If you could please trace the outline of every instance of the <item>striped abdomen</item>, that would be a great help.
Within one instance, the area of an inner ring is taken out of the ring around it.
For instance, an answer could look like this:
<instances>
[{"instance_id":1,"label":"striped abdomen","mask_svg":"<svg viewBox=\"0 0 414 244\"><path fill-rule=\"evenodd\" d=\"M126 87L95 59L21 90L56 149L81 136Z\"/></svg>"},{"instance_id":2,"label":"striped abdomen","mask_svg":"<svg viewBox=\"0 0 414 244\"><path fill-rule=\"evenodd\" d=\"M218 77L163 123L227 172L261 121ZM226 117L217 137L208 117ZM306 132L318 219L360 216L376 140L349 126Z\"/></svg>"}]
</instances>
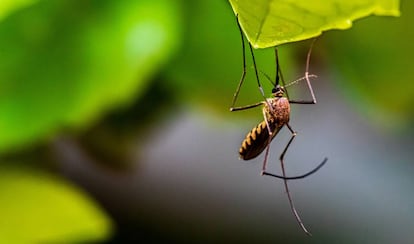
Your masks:
<instances>
[{"instance_id":1,"label":"striped abdomen","mask_svg":"<svg viewBox=\"0 0 414 244\"><path fill-rule=\"evenodd\" d=\"M244 160L248 160L252 159L256 157L265 149L268 144L276 135L280 129L283 125L277 127L277 123L271 122L269 124L270 128L273 132L271 140L269 142L269 132L266 123L266 121L262 121L248 133L243 141L241 146L239 150L240 157Z\"/></svg>"}]
</instances>

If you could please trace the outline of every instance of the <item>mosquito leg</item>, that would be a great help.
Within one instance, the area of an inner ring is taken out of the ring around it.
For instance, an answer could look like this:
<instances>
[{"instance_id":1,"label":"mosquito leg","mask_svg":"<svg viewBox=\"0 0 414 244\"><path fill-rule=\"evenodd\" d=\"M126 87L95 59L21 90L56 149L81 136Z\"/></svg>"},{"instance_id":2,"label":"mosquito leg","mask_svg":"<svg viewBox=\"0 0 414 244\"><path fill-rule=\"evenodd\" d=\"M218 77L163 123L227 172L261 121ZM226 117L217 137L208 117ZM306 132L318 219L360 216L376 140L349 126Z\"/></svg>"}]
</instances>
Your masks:
<instances>
[{"instance_id":1,"label":"mosquito leg","mask_svg":"<svg viewBox=\"0 0 414 244\"><path fill-rule=\"evenodd\" d=\"M243 67L242 75L241 77L238 85L234 94L232 104L230 110L231 111L233 111L240 89L244 81L246 74L246 64L245 49L245 45L243 33L240 25L238 19L238 15L236 15L236 21L240 32L242 45L242 49Z\"/></svg>"},{"instance_id":2,"label":"mosquito leg","mask_svg":"<svg viewBox=\"0 0 414 244\"><path fill-rule=\"evenodd\" d=\"M270 124L267 117L265 110L262 110L263 115L264 119L265 120L269 135L268 142L269 145L271 141L272 140L272 136L274 132L272 130L270 126Z\"/></svg>"},{"instance_id":3,"label":"mosquito leg","mask_svg":"<svg viewBox=\"0 0 414 244\"><path fill-rule=\"evenodd\" d=\"M253 66L254 66L255 74L259 90L264 100L267 104L271 113L273 110L273 108L269 101L267 99L264 93L264 91L261 85L259 78L258 71L257 67L253 50L252 46L249 41L249 43L250 51L252 56Z\"/></svg>"},{"instance_id":4,"label":"mosquito leg","mask_svg":"<svg viewBox=\"0 0 414 244\"><path fill-rule=\"evenodd\" d=\"M309 50L307 55L306 68L305 75L308 87L312 97L312 101L316 104L316 98L313 91L309 78L309 67L311 54L313 47L314 44L316 40L316 37L312 42Z\"/></svg>"},{"instance_id":5,"label":"mosquito leg","mask_svg":"<svg viewBox=\"0 0 414 244\"><path fill-rule=\"evenodd\" d=\"M310 100L289 100L289 103L294 104L316 104L316 100L308 101Z\"/></svg>"},{"instance_id":6,"label":"mosquito leg","mask_svg":"<svg viewBox=\"0 0 414 244\"><path fill-rule=\"evenodd\" d=\"M309 77L311 77L314 75L310 75L309 72L310 59L314 43L315 43L316 39L314 39L311 44L309 51L308 50L306 65L305 78L308 88L309 91L311 95L312 99L311 101L303 100L292 100L288 101L291 103L300 104L316 104L317 102Z\"/></svg>"},{"instance_id":7,"label":"mosquito leg","mask_svg":"<svg viewBox=\"0 0 414 244\"><path fill-rule=\"evenodd\" d=\"M230 108L231 113L232 112L235 111L239 111L248 109L260 106L261 105L265 102L262 101L254 104L238 107L234 107Z\"/></svg>"},{"instance_id":8,"label":"mosquito leg","mask_svg":"<svg viewBox=\"0 0 414 244\"><path fill-rule=\"evenodd\" d=\"M266 173L267 162L270 148L270 144L271 138L270 135L268 141L269 141L267 145L264 158L263 163L261 174L261 175L265 175ZM284 176L279 177L279 175L275 176L275 177L283 179L286 179L286 177Z\"/></svg>"},{"instance_id":9,"label":"mosquito leg","mask_svg":"<svg viewBox=\"0 0 414 244\"><path fill-rule=\"evenodd\" d=\"M326 159L322 162L316 167L312 170L302 175L296 176L283 176L266 172L267 163L269 154L270 146L272 139L272 137L273 133L277 133L282 127L278 128L276 128L274 132L271 132L271 130L270 125L265 113L263 113L264 118L266 122L267 128L269 132L269 136L267 145L264 158L261 175L265 175L270 176L281 179L287 180L291 180L302 179L316 172L326 163L327 159ZM287 148L284 150L284 154L286 152ZM291 129L290 127L290 131L292 131ZM294 138L290 139L293 140L293 139ZM289 144L291 143L290 141Z\"/></svg>"},{"instance_id":10,"label":"mosquito leg","mask_svg":"<svg viewBox=\"0 0 414 244\"><path fill-rule=\"evenodd\" d=\"M287 179L284 179L284 182L285 188L288 198L291 209L298 223L305 233L311 236L311 234L305 227L294 205L287 183ZM291 132L292 136L285 148L280 156L281 167L282 171L283 177L287 178L286 175L284 165L284 157L289 147L296 135L296 134L290 126L289 124L286 124L288 128ZM316 170L323 166L327 161L329 159L325 158L322 162L316 169Z\"/></svg>"},{"instance_id":11,"label":"mosquito leg","mask_svg":"<svg viewBox=\"0 0 414 244\"><path fill-rule=\"evenodd\" d=\"M327 158L325 158L319 165L312 170L302 175L294 176L286 176L286 177L271 173L265 172L267 171L262 171L262 175L272 176L273 177L281 179L289 180L293 180L302 179L307 177L318 171L327 161Z\"/></svg>"},{"instance_id":12,"label":"mosquito leg","mask_svg":"<svg viewBox=\"0 0 414 244\"><path fill-rule=\"evenodd\" d=\"M269 136L267 145L264 158L261 175L265 175L270 176L281 179L288 180L292 180L301 179L306 177L314 173L320 169L326 162L327 158L315 168L312 170L302 175L296 176L291 176L289 177L285 175L281 176L279 175L266 172L267 163L269 154L270 146L272 140L272 136L273 134L278 132L282 127L276 128L275 131L271 132L270 124L269 123L265 113L263 113L266 122L267 128L269 132ZM289 143L287 144L290 144L293 139L293 137L292 137ZM284 154L285 154L287 149L286 147L283 153ZM290 127L289 129L292 131Z\"/></svg>"},{"instance_id":13,"label":"mosquito leg","mask_svg":"<svg viewBox=\"0 0 414 244\"><path fill-rule=\"evenodd\" d=\"M284 176L283 178L287 180L294 179L299 179L304 178L318 171L321 167L325 165L328 159L326 156L321 163L316 167L310 171L302 175L292 177L288 177ZM281 163L283 164L284 155L286 154L288 148L292 142L295 136L296 136L296 132L294 131L293 130L289 124L286 124L288 128L292 134L292 136L285 148L280 156ZM279 175L275 175L270 173L265 173L265 175L273 176L277 178L280 178Z\"/></svg>"},{"instance_id":14,"label":"mosquito leg","mask_svg":"<svg viewBox=\"0 0 414 244\"><path fill-rule=\"evenodd\" d=\"M311 236L311 233L307 230L302 221L296 209L288 187L287 180L284 180L284 184L286 193L287 194L291 210L295 217L298 223L302 229L306 234ZM290 139L285 148L280 156L280 160L282 172L283 176L286 177L286 174L284 164L284 157L289 147L296 135L296 131L295 133L293 130L288 123L286 124L289 130L291 131L292 135L291 139Z\"/></svg>"},{"instance_id":15,"label":"mosquito leg","mask_svg":"<svg viewBox=\"0 0 414 244\"><path fill-rule=\"evenodd\" d=\"M237 24L240 32L242 44L242 48L243 68L242 75L240 79L239 83L233 96L233 99L232 104L230 108L230 111L234 111L248 109L246 108L257 107L255 106L249 106L251 105L240 107L234 107L239 93L242 85L245 79L246 73L246 63L245 46L244 37L242 29L238 19L238 15L236 15ZM267 100L265 96L264 91L262 87L260 82L256 63L254 54L253 49L249 41L249 46L252 57L253 65L255 70L255 74L259 90L262 96L272 112L273 108Z\"/></svg>"},{"instance_id":16,"label":"mosquito leg","mask_svg":"<svg viewBox=\"0 0 414 244\"><path fill-rule=\"evenodd\" d=\"M266 170L267 162L270 148L271 140L272 142L273 133L274 133L271 128L265 110L262 110L264 119L266 123L267 128L269 136L268 137L267 147L266 148L265 155L262 168L262 174L261 172L262 176ZM276 130L280 129L281 128L276 128ZM285 177L286 176L282 177L285 178ZM275 132L276 134L276 131Z\"/></svg>"}]
</instances>

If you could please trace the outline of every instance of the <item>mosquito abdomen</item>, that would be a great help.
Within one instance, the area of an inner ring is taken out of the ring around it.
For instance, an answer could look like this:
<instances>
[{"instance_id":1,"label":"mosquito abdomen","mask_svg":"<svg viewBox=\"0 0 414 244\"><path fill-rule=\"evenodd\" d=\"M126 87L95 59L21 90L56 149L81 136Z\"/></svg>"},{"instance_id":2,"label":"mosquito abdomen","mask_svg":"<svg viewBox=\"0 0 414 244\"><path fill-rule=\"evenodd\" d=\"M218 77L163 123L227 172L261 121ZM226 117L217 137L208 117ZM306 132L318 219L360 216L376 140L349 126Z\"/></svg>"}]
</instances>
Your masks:
<instances>
[{"instance_id":1,"label":"mosquito abdomen","mask_svg":"<svg viewBox=\"0 0 414 244\"><path fill-rule=\"evenodd\" d=\"M240 157L244 160L248 160L252 159L256 157L265 149L269 142L269 132L267 126L266 121L262 121L248 133L243 141L241 146L239 150ZM273 132L272 139L277 134L281 127L277 128L277 123L269 123L270 128Z\"/></svg>"}]
</instances>

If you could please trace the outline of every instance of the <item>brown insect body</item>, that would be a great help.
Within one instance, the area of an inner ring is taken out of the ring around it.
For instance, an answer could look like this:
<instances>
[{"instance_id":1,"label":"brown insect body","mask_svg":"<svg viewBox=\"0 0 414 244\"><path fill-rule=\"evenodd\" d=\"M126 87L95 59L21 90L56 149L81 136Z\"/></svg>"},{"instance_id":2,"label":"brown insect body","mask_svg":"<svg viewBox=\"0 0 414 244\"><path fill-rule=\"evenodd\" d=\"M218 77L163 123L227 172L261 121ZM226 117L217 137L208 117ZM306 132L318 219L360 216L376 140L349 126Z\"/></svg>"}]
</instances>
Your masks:
<instances>
[{"instance_id":1,"label":"brown insect body","mask_svg":"<svg viewBox=\"0 0 414 244\"><path fill-rule=\"evenodd\" d=\"M263 112L265 116L265 120L260 123L255 127L248 133L243 141L239 150L240 157L244 160L248 160L252 159L256 157L264 150L277 134L284 125L289 122L290 106L288 99L285 97L283 97L284 91L283 87L277 86L273 95L275 96L272 98L268 98L267 102L263 102ZM272 137L269 141L269 130L267 127L267 122L272 133ZM272 108L268 108L270 104Z\"/></svg>"}]
</instances>

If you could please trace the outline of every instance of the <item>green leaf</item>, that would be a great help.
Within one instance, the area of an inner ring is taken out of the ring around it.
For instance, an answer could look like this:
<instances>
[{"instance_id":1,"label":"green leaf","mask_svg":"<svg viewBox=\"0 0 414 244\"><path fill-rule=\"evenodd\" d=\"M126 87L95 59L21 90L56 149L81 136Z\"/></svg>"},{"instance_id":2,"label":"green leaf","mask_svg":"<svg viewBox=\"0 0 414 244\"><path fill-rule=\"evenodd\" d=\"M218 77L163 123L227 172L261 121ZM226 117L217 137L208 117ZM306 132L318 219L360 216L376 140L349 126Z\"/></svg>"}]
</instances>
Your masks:
<instances>
[{"instance_id":1,"label":"green leaf","mask_svg":"<svg viewBox=\"0 0 414 244\"><path fill-rule=\"evenodd\" d=\"M21 147L53 135L62 128L83 128L91 124L106 111L126 104L144 92L151 78L165 63L174 52L178 43L180 7L177 1L162 0L122 1L81 1L64 0L60 1L42 1L15 13L0 23L0 152L13 149L17 150Z\"/></svg>"},{"instance_id":2,"label":"green leaf","mask_svg":"<svg viewBox=\"0 0 414 244\"><path fill-rule=\"evenodd\" d=\"M372 14L379 15L399 16L399 0L315 0L311 1L307 0L259 0L255 1L245 0L229 0L232 6L234 13L238 15L239 21L250 43L256 48L267 48L285 43L303 40L318 36L324 31L332 29L346 29L352 27L352 21Z\"/></svg>"},{"instance_id":3,"label":"green leaf","mask_svg":"<svg viewBox=\"0 0 414 244\"><path fill-rule=\"evenodd\" d=\"M90 198L73 186L52 175L37 171L20 168L10 168L2 167L0 171L0 243L65 243L102 241L108 238L112 232L112 224L110 220Z\"/></svg>"},{"instance_id":4,"label":"green leaf","mask_svg":"<svg viewBox=\"0 0 414 244\"><path fill-rule=\"evenodd\" d=\"M1 0L0 3L0 21L9 14L19 9L34 3L38 1L39 0Z\"/></svg>"}]
</instances>

